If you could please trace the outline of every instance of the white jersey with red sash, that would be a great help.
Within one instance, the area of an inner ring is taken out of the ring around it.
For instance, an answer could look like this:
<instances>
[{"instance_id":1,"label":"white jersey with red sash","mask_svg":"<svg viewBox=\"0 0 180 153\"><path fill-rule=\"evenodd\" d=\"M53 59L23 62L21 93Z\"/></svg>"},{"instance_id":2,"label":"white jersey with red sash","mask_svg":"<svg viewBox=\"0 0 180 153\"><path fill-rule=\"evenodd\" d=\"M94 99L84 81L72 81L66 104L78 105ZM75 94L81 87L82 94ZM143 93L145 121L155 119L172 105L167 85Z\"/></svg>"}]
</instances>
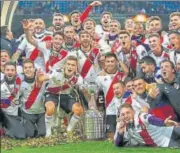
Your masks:
<instances>
[{"instance_id":1,"label":"white jersey with red sash","mask_svg":"<svg viewBox=\"0 0 180 153\"><path fill-rule=\"evenodd\" d=\"M111 47L111 52L115 53L120 51L121 49L121 45L119 39L116 39L113 43Z\"/></svg>"},{"instance_id":2,"label":"white jersey with red sash","mask_svg":"<svg viewBox=\"0 0 180 153\"><path fill-rule=\"evenodd\" d=\"M106 111L106 115L116 115L116 108L114 100L113 102L114 95L113 88L113 84L119 80L123 80L125 79L125 75L121 72L117 72L114 74L108 74L103 72L97 77L96 82L96 83L100 89L102 89L105 95L105 103Z\"/></svg>"},{"instance_id":3,"label":"white jersey with red sash","mask_svg":"<svg viewBox=\"0 0 180 153\"><path fill-rule=\"evenodd\" d=\"M135 144L147 145L163 147L168 147L172 133L173 129L173 126L169 127L161 126L156 126L149 124L148 118L152 115L144 113L140 113L142 114L136 113L134 117L134 127L129 127L128 130L128 134L131 138L131 142L138 142Z\"/></svg>"},{"instance_id":4,"label":"white jersey with red sash","mask_svg":"<svg viewBox=\"0 0 180 153\"><path fill-rule=\"evenodd\" d=\"M163 60L167 59L168 61L169 57L169 54L167 53L168 52L163 50L161 56L155 56L153 52L152 51L149 53L149 57L150 55L156 62L157 67L160 67L160 64Z\"/></svg>"},{"instance_id":5,"label":"white jersey with red sash","mask_svg":"<svg viewBox=\"0 0 180 153\"><path fill-rule=\"evenodd\" d=\"M35 82L31 83L29 83L24 80L23 79L20 89L20 99L22 103L22 107L23 111L27 113L28 114L37 114L45 112L44 106L43 97L45 93L45 83L41 84L43 85L37 86L37 84Z\"/></svg>"},{"instance_id":6,"label":"white jersey with red sash","mask_svg":"<svg viewBox=\"0 0 180 153\"><path fill-rule=\"evenodd\" d=\"M49 76L50 78L49 83L46 90L47 90L47 92L54 94L70 94L73 87L75 86L79 86L81 88L83 85L83 78L79 75L74 75L70 78L66 78L64 74L64 71L58 70L56 69L55 68Z\"/></svg>"},{"instance_id":7,"label":"white jersey with red sash","mask_svg":"<svg viewBox=\"0 0 180 153\"><path fill-rule=\"evenodd\" d=\"M42 42L38 44L38 49L43 53L44 57L46 72L47 74L51 69L56 68L54 69L59 68L64 64L65 59L67 58L69 53L68 52L68 51L64 49L60 49L59 52L57 52L47 48L46 46L46 42Z\"/></svg>"},{"instance_id":8,"label":"white jersey with red sash","mask_svg":"<svg viewBox=\"0 0 180 153\"><path fill-rule=\"evenodd\" d=\"M19 89L21 84L21 80L18 76L13 84L7 84L3 79L1 82L1 99L0 104L3 111L9 115L12 115L16 116L18 115L18 111L19 105L15 105L15 104L12 103L12 101L16 103L17 101L17 104L19 103Z\"/></svg>"},{"instance_id":9,"label":"white jersey with red sash","mask_svg":"<svg viewBox=\"0 0 180 153\"><path fill-rule=\"evenodd\" d=\"M90 82L95 82L95 79L100 70L99 71L98 61L99 49L95 48L93 48L90 52L86 53L83 51L79 49L76 53L76 55L79 61L80 69L80 73L84 80L85 79L87 82L92 81Z\"/></svg>"},{"instance_id":10,"label":"white jersey with red sash","mask_svg":"<svg viewBox=\"0 0 180 153\"><path fill-rule=\"evenodd\" d=\"M26 58L33 60L31 61L34 61L35 66L37 69L42 68L40 69L45 70L44 62L44 58L43 57L39 50L27 41L27 39L24 39L18 47L18 50L21 51L22 54L23 50L24 52L25 50ZM37 42L37 44L44 41L49 41L51 38L51 36L45 36L40 39L35 39Z\"/></svg>"},{"instance_id":11,"label":"white jersey with red sash","mask_svg":"<svg viewBox=\"0 0 180 153\"><path fill-rule=\"evenodd\" d=\"M124 63L130 68L134 70L136 70L138 58L137 51L135 49L131 48L130 51L130 53L125 54L121 51L118 55L118 56L123 62Z\"/></svg>"},{"instance_id":12,"label":"white jersey with red sash","mask_svg":"<svg viewBox=\"0 0 180 153\"><path fill-rule=\"evenodd\" d=\"M109 35L109 31L105 30L102 26L103 25L96 25L95 30L95 32L99 35L101 39L106 40L107 35Z\"/></svg>"},{"instance_id":13,"label":"white jersey with red sash","mask_svg":"<svg viewBox=\"0 0 180 153\"><path fill-rule=\"evenodd\" d=\"M150 108L149 104L143 99L139 96L138 95L134 96L135 95L130 95L128 98L124 99L123 100L124 103L132 104L130 105L132 106L134 111L137 112L143 111L142 110L142 108L146 107L148 110Z\"/></svg>"}]
</instances>

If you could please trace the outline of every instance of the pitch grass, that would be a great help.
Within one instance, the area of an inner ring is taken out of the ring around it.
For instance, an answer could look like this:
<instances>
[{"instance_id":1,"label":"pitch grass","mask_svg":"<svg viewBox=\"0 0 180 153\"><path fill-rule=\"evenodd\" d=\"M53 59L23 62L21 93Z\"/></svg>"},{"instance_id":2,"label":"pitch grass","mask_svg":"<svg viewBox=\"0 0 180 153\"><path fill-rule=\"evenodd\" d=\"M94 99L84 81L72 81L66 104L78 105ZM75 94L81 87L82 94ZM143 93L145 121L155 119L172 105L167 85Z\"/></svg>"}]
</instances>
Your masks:
<instances>
[{"instance_id":1,"label":"pitch grass","mask_svg":"<svg viewBox=\"0 0 180 153\"><path fill-rule=\"evenodd\" d=\"M33 148L27 147L16 147L11 150L2 150L1 149L2 153L180 153L180 147L179 149L167 148L158 148L142 147L124 148L126 147L121 148L115 147L112 142L104 141L85 141L87 142L72 143L54 146L52 147Z\"/></svg>"}]
</instances>

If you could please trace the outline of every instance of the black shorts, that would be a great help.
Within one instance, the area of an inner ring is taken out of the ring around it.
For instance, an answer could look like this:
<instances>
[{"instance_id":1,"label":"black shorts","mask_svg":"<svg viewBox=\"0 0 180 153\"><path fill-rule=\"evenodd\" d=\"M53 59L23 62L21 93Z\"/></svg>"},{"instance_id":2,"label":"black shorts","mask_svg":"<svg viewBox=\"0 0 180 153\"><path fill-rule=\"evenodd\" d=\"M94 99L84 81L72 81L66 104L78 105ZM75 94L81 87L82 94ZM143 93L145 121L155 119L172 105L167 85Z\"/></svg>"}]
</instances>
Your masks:
<instances>
[{"instance_id":1,"label":"black shorts","mask_svg":"<svg viewBox=\"0 0 180 153\"><path fill-rule=\"evenodd\" d=\"M57 95L49 93L46 93L45 96L45 103L49 101L53 101L55 103L56 107L60 101L60 106L64 111L65 109L66 113L72 112L72 108L73 104L77 103L76 102L75 98L69 95L65 94Z\"/></svg>"},{"instance_id":2,"label":"black shorts","mask_svg":"<svg viewBox=\"0 0 180 153\"><path fill-rule=\"evenodd\" d=\"M107 115L106 118L106 133L113 133L111 132L115 133L116 127L116 115Z\"/></svg>"}]
</instances>

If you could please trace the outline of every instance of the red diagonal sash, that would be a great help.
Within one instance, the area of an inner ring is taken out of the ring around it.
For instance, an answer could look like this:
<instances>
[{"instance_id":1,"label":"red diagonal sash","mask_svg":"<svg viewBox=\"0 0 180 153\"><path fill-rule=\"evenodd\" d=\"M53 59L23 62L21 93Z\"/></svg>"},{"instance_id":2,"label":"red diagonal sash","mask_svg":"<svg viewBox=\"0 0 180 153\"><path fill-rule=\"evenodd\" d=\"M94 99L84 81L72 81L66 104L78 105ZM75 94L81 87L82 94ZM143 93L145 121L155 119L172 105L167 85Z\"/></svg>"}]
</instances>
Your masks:
<instances>
[{"instance_id":1,"label":"red diagonal sash","mask_svg":"<svg viewBox=\"0 0 180 153\"><path fill-rule=\"evenodd\" d=\"M156 147L157 145L156 144L151 137L148 132L144 124L140 118L139 116L139 124L141 127L142 131L140 132L139 133L139 134L144 141L146 145L150 145Z\"/></svg>"},{"instance_id":2,"label":"red diagonal sash","mask_svg":"<svg viewBox=\"0 0 180 153\"><path fill-rule=\"evenodd\" d=\"M37 50L36 46L33 51L32 51L30 56L29 59L33 61L37 58L40 52L38 48ZM51 36L48 36L44 37L42 41L49 41L53 38Z\"/></svg>"},{"instance_id":3,"label":"red diagonal sash","mask_svg":"<svg viewBox=\"0 0 180 153\"><path fill-rule=\"evenodd\" d=\"M115 41L112 46L111 48L111 52L115 53L119 47L120 45L120 41L119 40L115 40Z\"/></svg>"},{"instance_id":4,"label":"red diagonal sash","mask_svg":"<svg viewBox=\"0 0 180 153\"><path fill-rule=\"evenodd\" d=\"M11 103L12 101L15 97L19 90L19 87L21 83L21 79L18 77L16 79L16 83L14 91L11 93L11 95L7 98ZM1 108L6 108L10 106L11 105L7 104L1 103Z\"/></svg>"},{"instance_id":5,"label":"red diagonal sash","mask_svg":"<svg viewBox=\"0 0 180 153\"><path fill-rule=\"evenodd\" d=\"M49 67L54 67L52 66L66 57L68 53L67 51L63 49L63 51L62 49L59 53L60 55L56 57L52 56L51 55L49 59L46 63L46 72L49 72L50 68L49 70Z\"/></svg>"},{"instance_id":6,"label":"red diagonal sash","mask_svg":"<svg viewBox=\"0 0 180 153\"><path fill-rule=\"evenodd\" d=\"M117 72L112 81L110 86L106 95L106 99L105 97L106 101L106 105L105 103L106 109L111 102L114 96L113 88L113 84L119 80L123 80L122 79L124 76L124 74L120 72Z\"/></svg>"},{"instance_id":7,"label":"red diagonal sash","mask_svg":"<svg viewBox=\"0 0 180 153\"><path fill-rule=\"evenodd\" d=\"M36 99L38 95L41 88L42 87L37 87L36 84L37 83L35 83L33 88L30 94L29 95L29 96L26 102L25 103L25 108L28 109L32 106Z\"/></svg>"},{"instance_id":8,"label":"red diagonal sash","mask_svg":"<svg viewBox=\"0 0 180 153\"><path fill-rule=\"evenodd\" d=\"M163 51L162 57L168 59L169 59L169 55L165 52Z\"/></svg>"},{"instance_id":9,"label":"red diagonal sash","mask_svg":"<svg viewBox=\"0 0 180 153\"><path fill-rule=\"evenodd\" d=\"M84 64L81 71L81 75L84 79L85 78L89 71L92 65L94 63L97 56L99 52L99 49L95 48L90 52L90 53L88 57L84 63ZM93 63L90 62L92 61Z\"/></svg>"},{"instance_id":10,"label":"red diagonal sash","mask_svg":"<svg viewBox=\"0 0 180 153\"><path fill-rule=\"evenodd\" d=\"M69 84L74 85L75 85L78 80L78 77L74 76L68 81L69 82L64 84L64 85L56 87L50 87L46 89L50 92L50 93L57 94L61 91L62 91L66 89L70 88Z\"/></svg>"},{"instance_id":11,"label":"red diagonal sash","mask_svg":"<svg viewBox=\"0 0 180 153\"><path fill-rule=\"evenodd\" d=\"M136 50L132 50L131 55L130 64L131 68L135 70L136 69L138 56Z\"/></svg>"}]
</instances>

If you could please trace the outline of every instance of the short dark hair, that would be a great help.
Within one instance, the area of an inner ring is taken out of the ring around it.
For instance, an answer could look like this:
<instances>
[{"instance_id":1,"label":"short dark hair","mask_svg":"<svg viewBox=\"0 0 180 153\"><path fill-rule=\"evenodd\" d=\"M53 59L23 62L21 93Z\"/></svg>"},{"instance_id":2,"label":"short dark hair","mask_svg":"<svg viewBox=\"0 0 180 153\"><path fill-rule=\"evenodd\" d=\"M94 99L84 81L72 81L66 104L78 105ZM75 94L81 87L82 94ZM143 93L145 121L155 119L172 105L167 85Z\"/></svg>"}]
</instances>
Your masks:
<instances>
[{"instance_id":1,"label":"short dark hair","mask_svg":"<svg viewBox=\"0 0 180 153\"><path fill-rule=\"evenodd\" d=\"M119 111L120 113L122 109L125 108L129 108L133 110L133 108L131 104L125 103L123 104L119 107Z\"/></svg>"},{"instance_id":2,"label":"short dark hair","mask_svg":"<svg viewBox=\"0 0 180 153\"><path fill-rule=\"evenodd\" d=\"M168 32L168 36L172 34L180 35L180 31L178 30L171 30Z\"/></svg>"},{"instance_id":3,"label":"short dark hair","mask_svg":"<svg viewBox=\"0 0 180 153\"><path fill-rule=\"evenodd\" d=\"M79 14L81 14L79 10L76 10L72 11L69 15L71 21L71 16L76 13Z\"/></svg>"},{"instance_id":4,"label":"short dark hair","mask_svg":"<svg viewBox=\"0 0 180 153\"><path fill-rule=\"evenodd\" d=\"M144 63L148 65L152 64L152 65L156 66L156 61L154 60L155 59L150 56L146 56L144 57L140 60L140 64L143 64Z\"/></svg>"},{"instance_id":5,"label":"short dark hair","mask_svg":"<svg viewBox=\"0 0 180 153\"><path fill-rule=\"evenodd\" d=\"M128 31L124 30L120 30L119 35L123 34L127 34L130 38L130 33Z\"/></svg>"},{"instance_id":6,"label":"short dark hair","mask_svg":"<svg viewBox=\"0 0 180 153\"><path fill-rule=\"evenodd\" d=\"M34 68L35 66L33 61L29 59L25 59L23 62L23 68L26 63L31 63L33 66Z\"/></svg>"},{"instance_id":7,"label":"short dark hair","mask_svg":"<svg viewBox=\"0 0 180 153\"><path fill-rule=\"evenodd\" d=\"M57 35L61 35L64 39L64 35L63 32L59 31L56 31L53 35L53 37Z\"/></svg>"},{"instance_id":8,"label":"short dark hair","mask_svg":"<svg viewBox=\"0 0 180 153\"><path fill-rule=\"evenodd\" d=\"M117 60L118 60L116 54L111 52L109 52L105 54L105 59L109 57L113 57Z\"/></svg>"},{"instance_id":9,"label":"short dark hair","mask_svg":"<svg viewBox=\"0 0 180 153\"><path fill-rule=\"evenodd\" d=\"M114 81L113 85L118 83L122 85L124 88L125 84L123 81L119 80L115 82Z\"/></svg>"},{"instance_id":10,"label":"short dark hair","mask_svg":"<svg viewBox=\"0 0 180 153\"><path fill-rule=\"evenodd\" d=\"M143 77L139 77L137 76L132 79L133 82L137 80L144 80L145 81Z\"/></svg>"},{"instance_id":11,"label":"short dark hair","mask_svg":"<svg viewBox=\"0 0 180 153\"><path fill-rule=\"evenodd\" d=\"M128 82L133 81L133 78L131 77L126 77L124 81L125 86Z\"/></svg>"},{"instance_id":12,"label":"short dark hair","mask_svg":"<svg viewBox=\"0 0 180 153\"><path fill-rule=\"evenodd\" d=\"M82 30L81 32L80 30L79 36L83 34L89 34L91 37L91 35L88 31Z\"/></svg>"},{"instance_id":13,"label":"short dark hair","mask_svg":"<svg viewBox=\"0 0 180 153\"><path fill-rule=\"evenodd\" d=\"M101 18L102 17L106 14L110 15L111 19L113 18L112 15L113 14L107 11L105 11L101 14Z\"/></svg>"},{"instance_id":14,"label":"short dark hair","mask_svg":"<svg viewBox=\"0 0 180 153\"><path fill-rule=\"evenodd\" d=\"M166 59L160 62L160 67L162 63L166 63L166 62L170 63L170 64L173 70L174 68L175 70L175 66L174 63L170 60Z\"/></svg>"},{"instance_id":15,"label":"short dark hair","mask_svg":"<svg viewBox=\"0 0 180 153\"><path fill-rule=\"evenodd\" d=\"M88 21L92 21L95 27L96 25L95 19L94 21L92 18L88 18L84 20L82 24L83 28L84 27L84 23Z\"/></svg>"},{"instance_id":16,"label":"short dark hair","mask_svg":"<svg viewBox=\"0 0 180 153\"><path fill-rule=\"evenodd\" d=\"M154 32L155 33L151 33L147 35L147 38L150 39L152 37L156 37L160 39L160 35L158 33Z\"/></svg>"},{"instance_id":17,"label":"short dark hair","mask_svg":"<svg viewBox=\"0 0 180 153\"><path fill-rule=\"evenodd\" d=\"M8 50L2 49L1 50L1 54L3 52L7 53L10 58L10 54Z\"/></svg>"},{"instance_id":18,"label":"short dark hair","mask_svg":"<svg viewBox=\"0 0 180 153\"><path fill-rule=\"evenodd\" d=\"M77 62L78 62L78 61L77 57L76 57L72 55L71 55L66 58L66 62L69 60L73 60Z\"/></svg>"},{"instance_id":19,"label":"short dark hair","mask_svg":"<svg viewBox=\"0 0 180 153\"><path fill-rule=\"evenodd\" d=\"M55 16L59 16L63 17L63 15L64 14L60 13L55 12L53 15L53 18Z\"/></svg>"},{"instance_id":20,"label":"short dark hair","mask_svg":"<svg viewBox=\"0 0 180 153\"><path fill-rule=\"evenodd\" d=\"M16 70L16 63L12 61L9 61L5 63L4 68L4 69L8 66L14 66Z\"/></svg>"}]
</instances>

